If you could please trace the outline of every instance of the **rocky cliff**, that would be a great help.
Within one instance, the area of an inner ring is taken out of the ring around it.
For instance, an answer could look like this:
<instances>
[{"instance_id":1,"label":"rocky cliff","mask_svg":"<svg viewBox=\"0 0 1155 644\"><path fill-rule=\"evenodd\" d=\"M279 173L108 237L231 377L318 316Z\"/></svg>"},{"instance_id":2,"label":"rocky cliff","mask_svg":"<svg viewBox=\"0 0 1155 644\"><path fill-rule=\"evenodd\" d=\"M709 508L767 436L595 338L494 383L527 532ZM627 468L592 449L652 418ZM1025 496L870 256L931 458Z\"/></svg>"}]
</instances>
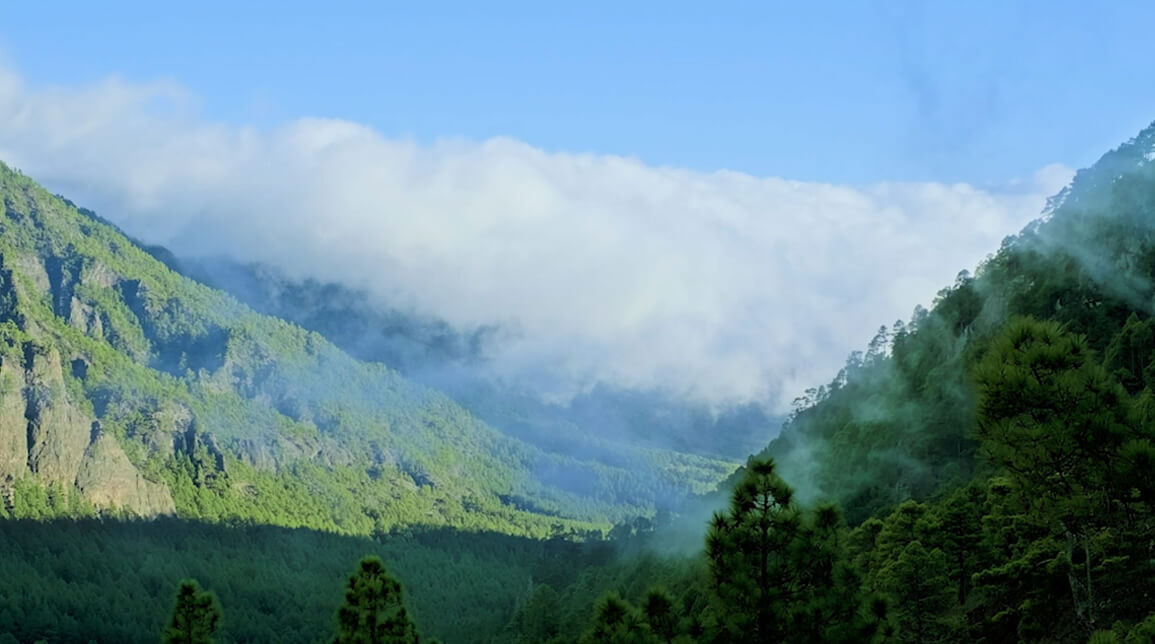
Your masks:
<instances>
[{"instance_id":1,"label":"rocky cliff","mask_svg":"<svg viewBox=\"0 0 1155 644\"><path fill-rule=\"evenodd\" d=\"M59 497L82 497L85 507L148 516L168 513L212 521L260 522L364 534L410 524L476 526L521 534L549 535L565 525L584 528L654 509L655 499L669 499L725 475L728 464L693 455L634 453L611 462L548 452L496 430L441 392L412 381L382 363L354 359L317 333L254 311L227 294L179 275L97 216L81 211L0 162L0 493L8 516L52 516ZM709 481L687 480L686 471L701 472Z\"/></svg>"},{"instance_id":2,"label":"rocky cliff","mask_svg":"<svg viewBox=\"0 0 1155 644\"><path fill-rule=\"evenodd\" d=\"M175 513L176 507L164 483L146 479L130 461L117 439L104 431L86 404L75 399L66 386L63 373L64 363L59 351L52 347L43 347L30 340L20 344L8 342L0 353L0 487L9 487L17 480L31 475L44 485L80 493L99 510L116 509L143 516Z\"/></svg>"}]
</instances>

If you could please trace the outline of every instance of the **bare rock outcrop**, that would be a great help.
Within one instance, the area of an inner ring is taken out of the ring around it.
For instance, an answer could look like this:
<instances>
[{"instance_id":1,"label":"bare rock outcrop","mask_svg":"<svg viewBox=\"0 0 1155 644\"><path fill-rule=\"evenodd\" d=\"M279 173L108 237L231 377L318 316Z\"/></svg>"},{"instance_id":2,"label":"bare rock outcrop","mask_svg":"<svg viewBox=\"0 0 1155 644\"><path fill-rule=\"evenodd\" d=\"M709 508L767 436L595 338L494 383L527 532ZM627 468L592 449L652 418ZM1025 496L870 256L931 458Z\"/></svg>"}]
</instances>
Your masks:
<instances>
[{"instance_id":1,"label":"bare rock outcrop","mask_svg":"<svg viewBox=\"0 0 1155 644\"><path fill-rule=\"evenodd\" d=\"M175 504L167 488L162 484L147 480L138 472L114 437L106 433L99 432L86 451L76 481L76 486L91 503L100 508L114 507L126 509L143 516L151 516L175 513Z\"/></svg>"},{"instance_id":2,"label":"bare rock outcrop","mask_svg":"<svg viewBox=\"0 0 1155 644\"><path fill-rule=\"evenodd\" d=\"M103 430L87 410L73 401L65 385L61 355L55 348L45 348L29 343L22 347L23 352L0 353L0 483L33 474L44 484L76 489L97 508L115 507L143 517L175 513L173 498L164 484L146 479L132 463L115 437Z\"/></svg>"}]
</instances>

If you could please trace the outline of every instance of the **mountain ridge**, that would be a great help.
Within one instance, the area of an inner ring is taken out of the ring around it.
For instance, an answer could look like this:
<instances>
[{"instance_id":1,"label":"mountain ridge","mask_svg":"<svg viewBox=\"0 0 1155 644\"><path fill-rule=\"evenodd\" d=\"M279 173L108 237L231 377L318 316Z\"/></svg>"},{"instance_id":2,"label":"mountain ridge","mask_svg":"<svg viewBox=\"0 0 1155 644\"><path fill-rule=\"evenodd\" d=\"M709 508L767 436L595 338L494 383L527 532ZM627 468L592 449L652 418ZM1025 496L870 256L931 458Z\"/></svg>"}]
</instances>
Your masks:
<instances>
[{"instance_id":1,"label":"mountain ridge","mask_svg":"<svg viewBox=\"0 0 1155 644\"><path fill-rule=\"evenodd\" d=\"M918 306L912 319L882 326L866 351L854 351L833 381L806 391L782 431L759 455L775 458L808 500L823 498L839 501L855 523L906 498L925 499L972 475L977 461L974 433L976 392L969 369L1009 318L1018 315L1059 321L1067 330L1086 336L1093 350L1103 353L1130 313L1155 314L1155 222L1149 214L1155 211L1155 122L1075 174L1069 185L1049 199L1040 216L1009 237L973 271L962 270L954 283L940 290L929 310Z\"/></svg>"},{"instance_id":2,"label":"mountain ridge","mask_svg":"<svg viewBox=\"0 0 1155 644\"><path fill-rule=\"evenodd\" d=\"M289 279L272 266L240 263L226 258L182 259L159 246L145 248L182 275L231 294L260 313L284 319L320 334L359 360L387 364L409 378L441 391L497 429L549 451L560 452L598 449L587 440L592 437L606 445L590 458L612 460L617 452L643 447L729 460L743 459L762 445L759 439L775 432L783 418L768 413L758 402L717 406L689 400L672 391L625 389L601 382L560 402L547 401L523 385L503 379L488 371L491 356L500 354L500 328L457 329L440 319L377 305L369 294L334 283Z\"/></svg>"},{"instance_id":3,"label":"mountain ridge","mask_svg":"<svg viewBox=\"0 0 1155 644\"><path fill-rule=\"evenodd\" d=\"M0 219L0 337L7 345L10 387L0 409L12 409L3 437L24 433L37 440L29 454L69 454L67 472L35 456L26 470L8 472L6 481L44 474L46 485L78 490L87 502L146 515L171 511L185 517L271 519L298 525L364 533L410 522L454 525L476 520L489 527L548 534L558 525L572 528L649 511L644 496L667 493L639 488L655 481L630 474L630 461L614 468L552 456L490 428L445 395L408 380L382 364L357 362L312 331L255 313L230 296L178 275L106 223L86 216L16 172L0 164L4 209ZM115 500L77 488L75 455L86 450L117 466L121 483L131 478L123 464L135 467L141 495ZM684 465L711 478L725 475L723 464L687 455ZM27 411L64 414L69 422L19 423ZM326 492L329 508L300 489L302 478ZM50 391L57 406L36 407L28 392ZM586 479L586 488L574 494L557 485L575 477ZM655 482L674 493L683 483L669 475ZM13 380L17 371L39 374L47 369L52 378ZM71 428L41 441L40 427ZM173 500L170 506L150 483L167 487ZM17 359L47 351L39 362Z\"/></svg>"}]
</instances>

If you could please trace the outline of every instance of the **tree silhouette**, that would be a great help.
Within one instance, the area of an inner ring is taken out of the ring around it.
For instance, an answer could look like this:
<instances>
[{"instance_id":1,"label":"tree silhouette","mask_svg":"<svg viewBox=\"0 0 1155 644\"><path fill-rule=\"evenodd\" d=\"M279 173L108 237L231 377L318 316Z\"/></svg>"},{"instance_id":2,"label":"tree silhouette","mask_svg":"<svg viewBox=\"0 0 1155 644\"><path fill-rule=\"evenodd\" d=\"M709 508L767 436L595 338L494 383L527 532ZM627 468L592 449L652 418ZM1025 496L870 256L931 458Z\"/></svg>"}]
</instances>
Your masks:
<instances>
[{"instance_id":1,"label":"tree silhouette","mask_svg":"<svg viewBox=\"0 0 1155 644\"><path fill-rule=\"evenodd\" d=\"M653 641L649 636L649 631L635 608L615 593L611 592L604 595L598 602L595 608L592 627L585 633L581 640L582 644L648 644Z\"/></svg>"},{"instance_id":2,"label":"tree silhouette","mask_svg":"<svg viewBox=\"0 0 1155 644\"><path fill-rule=\"evenodd\" d=\"M674 603L668 592L660 588L654 588L649 590L642 604L641 611L652 632L661 642L672 643L678 634L679 620L674 608Z\"/></svg>"},{"instance_id":3,"label":"tree silhouette","mask_svg":"<svg viewBox=\"0 0 1155 644\"><path fill-rule=\"evenodd\" d=\"M706 550L715 598L714 615L719 641L749 643L829 641L869 641L883 620L864 608L860 579L846 563L844 530L840 513L834 507L820 507L808 518L793 505L793 490L776 474L773 460L751 460L732 494L729 512L715 515L707 537Z\"/></svg>"},{"instance_id":4,"label":"tree silhouette","mask_svg":"<svg viewBox=\"0 0 1155 644\"><path fill-rule=\"evenodd\" d=\"M415 627L402 604L402 588L400 583L388 575L380 558L371 556L361 559L357 571L348 579L345 596L345 604L338 610L338 632L333 640L334 644L417 644L419 640Z\"/></svg>"},{"instance_id":5,"label":"tree silhouette","mask_svg":"<svg viewBox=\"0 0 1155 644\"><path fill-rule=\"evenodd\" d=\"M162 639L165 644L210 644L215 641L214 637L221 617L221 611L214 593L201 590L197 580L188 579L181 582L177 593L171 618Z\"/></svg>"}]
</instances>

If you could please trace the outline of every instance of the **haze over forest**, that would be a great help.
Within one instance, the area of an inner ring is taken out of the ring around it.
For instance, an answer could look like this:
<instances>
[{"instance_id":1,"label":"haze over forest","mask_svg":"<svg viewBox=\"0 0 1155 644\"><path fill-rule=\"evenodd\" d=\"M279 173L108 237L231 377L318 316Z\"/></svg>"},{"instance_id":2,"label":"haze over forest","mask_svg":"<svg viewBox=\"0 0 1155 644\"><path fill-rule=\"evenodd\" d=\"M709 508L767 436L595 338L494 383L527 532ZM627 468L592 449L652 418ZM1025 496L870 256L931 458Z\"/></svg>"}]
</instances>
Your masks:
<instances>
[{"instance_id":1,"label":"haze over forest","mask_svg":"<svg viewBox=\"0 0 1155 644\"><path fill-rule=\"evenodd\" d=\"M542 388L545 394L565 397L599 382L638 388L666 388L713 402L760 400L779 412L801 391L837 368L845 354L867 341L880 321L907 317L915 304L928 304L937 289L1039 213L1045 201L1068 181L1072 171L1056 163L985 189L960 183L882 182L859 187L795 181L725 170L703 172L649 166L636 159L614 155L550 153L513 139L443 140L427 144L384 136L363 125L336 119L300 118L267 130L216 123L188 114L189 91L164 83L133 83L111 79L68 90L36 91L10 70L3 75L5 121L17 124L0 142L6 159L65 195L106 215L134 236L186 256L217 256L275 266L292 278L331 281L368 291L374 302L437 317L462 330L489 328L487 352L502 374ZM951 244L927 243L938 236Z\"/></svg>"},{"instance_id":2,"label":"haze over forest","mask_svg":"<svg viewBox=\"0 0 1155 644\"><path fill-rule=\"evenodd\" d=\"M630 8L435 15L416 9L288 7L270 16L208 4L196 11L139 6L45 14L27 6L0 12L0 574L0 641L536 642L1143 642L1155 637L1153 441L1155 191L1155 86L1137 81L1147 8L906 8L880 3L836 10L748 8L743 17L678 7L667 20Z\"/></svg>"}]
</instances>

